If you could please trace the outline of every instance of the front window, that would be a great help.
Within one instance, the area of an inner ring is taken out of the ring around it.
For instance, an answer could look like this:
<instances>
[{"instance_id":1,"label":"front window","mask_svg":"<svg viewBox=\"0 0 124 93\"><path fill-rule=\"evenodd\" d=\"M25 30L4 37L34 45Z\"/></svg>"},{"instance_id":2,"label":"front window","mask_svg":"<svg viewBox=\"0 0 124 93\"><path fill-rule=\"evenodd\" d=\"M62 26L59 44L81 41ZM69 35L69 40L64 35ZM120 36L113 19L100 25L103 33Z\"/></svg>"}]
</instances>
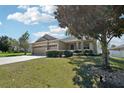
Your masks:
<instances>
[{"instance_id":1,"label":"front window","mask_svg":"<svg viewBox=\"0 0 124 93\"><path fill-rule=\"evenodd\" d=\"M89 43L84 43L84 49L89 49Z\"/></svg>"},{"instance_id":2,"label":"front window","mask_svg":"<svg viewBox=\"0 0 124 93\"><path fill-rule=\"evenodd\" d=\"M57 49L57 45L49 45L48 47L50 48L47 50L56 50Z\"/></svg>"}]
</instances>

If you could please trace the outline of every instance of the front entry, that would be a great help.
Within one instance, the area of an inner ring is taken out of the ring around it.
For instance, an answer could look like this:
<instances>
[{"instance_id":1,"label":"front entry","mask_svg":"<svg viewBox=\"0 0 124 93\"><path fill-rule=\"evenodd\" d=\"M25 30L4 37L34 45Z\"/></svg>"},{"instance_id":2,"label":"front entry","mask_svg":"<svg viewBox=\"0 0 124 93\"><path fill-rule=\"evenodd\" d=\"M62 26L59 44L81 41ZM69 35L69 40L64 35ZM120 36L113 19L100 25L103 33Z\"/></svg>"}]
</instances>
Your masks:
<instances>
[{"instance_id":1,"label":"front entry","mask_svg":"<svg viewBox=\"0 0 124 93\"><path fill-rule=\"evenodd\" d=\"M70 49L70 50L74 50L74 44L71 44Z\"/></svg>"}]
</instances>

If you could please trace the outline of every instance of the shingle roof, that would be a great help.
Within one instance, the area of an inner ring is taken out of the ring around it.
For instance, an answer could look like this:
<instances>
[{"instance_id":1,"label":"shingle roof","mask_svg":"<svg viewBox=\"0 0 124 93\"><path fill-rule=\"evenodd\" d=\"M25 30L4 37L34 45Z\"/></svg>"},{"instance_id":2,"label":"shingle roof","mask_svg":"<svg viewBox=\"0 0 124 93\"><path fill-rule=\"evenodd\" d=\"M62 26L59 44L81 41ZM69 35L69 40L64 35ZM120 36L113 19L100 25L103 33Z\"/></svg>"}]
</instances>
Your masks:
<instances>
[{"instance_id":1,"label":"shingle roof","mask_svg":"<svg viewBox=\"0 0 124 93\"><path fill-rule=\"evenodd\" d=\"M80 39L77 39L77 38L73 36L69 36L69 37L62 39L61 40L61 41L65 42L76 41Z\"/></svg>"},{"instance_id":2,"label":"shingle roof","mask_svg":"<svg viewBox=\"0 0 124 93\"><path fill-rule=\"evenodd\" d=\"M47 34L45 34L45 35L38 39L36 42L39 42L49 40L53 40L58 39Z\"/></svg>"},{"instance_id":3,"label":"shingle roof","mask_svg":"<svg viewBox=\"0 0 124 93\"><path fill-rule=\"evenodd\" d=\"M50 40L56 40L57 38L51 36L47 34L45 34L45 35L38 39L36 42L38 42ZM59 40L65 42L76 41L80 39L77 39L77 38L73 36L69 36L69 37L63 39L57 39Z\"/></svg>"}]
</instances>

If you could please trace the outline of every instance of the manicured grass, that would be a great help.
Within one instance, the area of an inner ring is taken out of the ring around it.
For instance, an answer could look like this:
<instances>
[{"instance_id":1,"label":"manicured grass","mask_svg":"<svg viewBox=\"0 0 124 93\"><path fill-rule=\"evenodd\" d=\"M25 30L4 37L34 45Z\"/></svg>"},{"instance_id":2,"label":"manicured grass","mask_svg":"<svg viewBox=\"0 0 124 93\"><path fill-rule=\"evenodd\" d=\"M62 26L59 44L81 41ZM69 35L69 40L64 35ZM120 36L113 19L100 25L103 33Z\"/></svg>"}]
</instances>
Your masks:
<instances>
[{"instance_id":1,"label":"manicured grass","mask_svg":"<svg viewBox=\"0 0 124 93\"><path fill-rule=\"evenodd\" d=\"M110 57L116 60L123 61L124 61L124 58L112 57Z\"/></svg>"},{"instance_id":2,"label":"manicured grass","mask_svg":"<svg viewBox=\"0 0 124 93\"><path fill-rule=\"evenodd\" d=\"M25 54L23 53L9 53L5 52L7 53L0 53L0 57L4 57L13 56L20 56ZM32 53L27 53L27 55L30 55Z\"/></svg>"},{"instance_id":3,"label":"manicured grass","mask_svg":"<svg viewBox=\"0 0 124 93\"><path fill-rule=\"evenodd\" d=\"M96 70L100 70L100 67L101 69L101 70L105 70L103 69L101 67L102 65L102 58L99 56L100 57L96 56L91 57L93 56L86 56L88 57L82 56L84 57L75 57L69 59L71 60L70 63L72 63L70 64L77 65L76 69L75 67L76 75L74 78L76 79L73 79L73 82L80 87L87 87L85 88L90 87L88 88L96 87L100 87L99 83L101 82L97 82L97 80L99 81L100 78L97 78L100 76L94 76L96 77L92 76L95 75L94 71L93 73L91 68L93 67L94 69L94 67L98 69ZM117 71L122 70L122 74L124 70L124 61L119 59L118 61L117 58L113 59L115 58L110 58L109 62L110 60L111 70L112 71L116 72L115 71L119 72ZM123 80L122 82L124 83Z\"/></svg>"},{"instance_id":4,"label":"manicured grass","mask_svg":"<svg viewBox=\"0 0 124 93\"><path fill-rule=\"evenodd\" d=\"M96 56L90 57L83 56L81 57L61 58L47 58L37 59L31 60L27 62L13 63L15 64L1 65L0 68L0 87L40 87L45 88L43 87L62 88L67 88L84 87L92 87L92 85L90 81L91 79L92 78L87 75L87 71L89 70L90 66L97 65L101 65L102 61L101 62L101 57L94 57ZM124 70L124 61L120 62L120 61L110 59L111 64L112 68L120 70ZM75 79L76 78L78 79Z\"/></svg>"},{"instance_id":5,"label":"manicured grass","mask_svg":"<svg viewBox=\"0 0 124 93\"><path fill-rule=\"evenodd\" d=\"M111 66L115 68L124 70L124 58L111 57L110 60Z\"/></svg>"},{"instance_id":6,"label":"manicured grass","mask_svg":"<svg viewBox=\"0 0 124 93\"><path fill-rule=\"evenodd\" d=\"M74 77L75 73L73 70L74 66L68 63L71 60L64 58L42 58L44 59L39 59L31 60L27 62L17 63L13 64L5 65L0 66L0 87L77 87L77 86L73 84L73 82L72 78Z\"/></svg>"}]
</instances>

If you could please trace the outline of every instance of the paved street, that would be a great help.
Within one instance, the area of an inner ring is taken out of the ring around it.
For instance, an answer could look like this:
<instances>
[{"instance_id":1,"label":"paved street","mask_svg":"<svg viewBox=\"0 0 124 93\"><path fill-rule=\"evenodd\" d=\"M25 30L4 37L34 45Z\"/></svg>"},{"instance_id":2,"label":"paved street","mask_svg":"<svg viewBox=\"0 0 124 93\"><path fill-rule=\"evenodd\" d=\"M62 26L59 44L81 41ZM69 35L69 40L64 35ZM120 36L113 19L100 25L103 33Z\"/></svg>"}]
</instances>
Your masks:
<instances>
[{"instance_id":1,"label":"paved street","mask_svg":"<svg viewBox=\"0 0 124 93\"><path fill-rule=\"evenodd\" d=\"M44 58L46 56L16 56L12 57L0 57L0 65L8 64L13 63L22 62L33 59L40 58Z\"/></svg>"}]
</instances>

